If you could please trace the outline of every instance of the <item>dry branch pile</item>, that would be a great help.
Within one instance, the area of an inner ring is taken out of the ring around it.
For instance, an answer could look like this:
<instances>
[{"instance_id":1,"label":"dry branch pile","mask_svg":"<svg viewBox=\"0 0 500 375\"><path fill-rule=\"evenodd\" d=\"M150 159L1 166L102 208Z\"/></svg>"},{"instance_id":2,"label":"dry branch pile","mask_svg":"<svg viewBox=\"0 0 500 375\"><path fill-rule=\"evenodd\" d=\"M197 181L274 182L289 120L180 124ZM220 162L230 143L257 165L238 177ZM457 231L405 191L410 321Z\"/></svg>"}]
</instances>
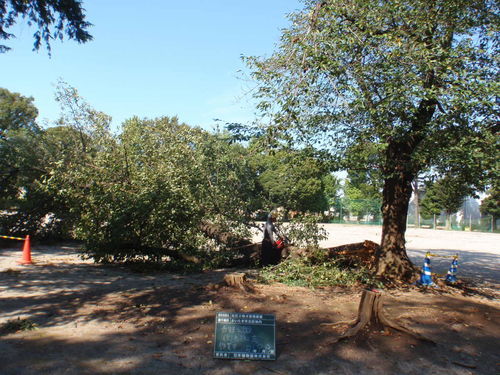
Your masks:
<instances>
[{"instance_id":1,"label":"dry branch pile","mask_svg":"<svg viewBox=\"0 0 500 375\"><path fill-rule=\"evenodd\" d=\"M376 260L376 254L380 247L377 243L367 240L363 242L348 244L329 248L319 249L320 252L324 252L329 259L341 259L344 264L349 267L362 266L372 270ZM243 266L246 265L256 264L259 258L259 253L261 250L261 243L253 243L235 247L231 250L236 254L233 260L233 265ZM289 257L295 258L304 257L311 257L313 254L310 249L296 247L292 245L287 245L281 252L282 259Z\"/></svg>"}]
</instances>

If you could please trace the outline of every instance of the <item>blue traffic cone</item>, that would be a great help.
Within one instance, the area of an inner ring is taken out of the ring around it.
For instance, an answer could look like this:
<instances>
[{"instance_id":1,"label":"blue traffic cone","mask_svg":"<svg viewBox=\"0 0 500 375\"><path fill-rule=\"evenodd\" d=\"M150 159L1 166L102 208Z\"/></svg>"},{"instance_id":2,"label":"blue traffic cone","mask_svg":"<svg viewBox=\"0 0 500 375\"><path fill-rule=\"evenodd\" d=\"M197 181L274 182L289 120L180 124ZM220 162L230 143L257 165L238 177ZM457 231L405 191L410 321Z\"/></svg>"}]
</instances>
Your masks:
<instances>
[{"instance_id":1,"label":"blue traffic cone","mask_svg":"<svg viewBox=\"0 0 500 375\"><path fill-rule=\"evenodd\" d=\"M427 253L424 260L424 264L422 268L420 279L417 282L418 285L429 286L436 286L432 279L431 273L430 260L430 253Z\"/></svg>"},{"instance_id":2,"label":"blue traffic cone","mask_svg":"<svg viewBox=\"0 0 500 375\"><path fill-rule=\"evenodd\" d=\"M458 264L458 256L455 256L450 266L450 268L446 276L445 281L449 283L455 283L458 281L456 276L457 272Z\"/></svg>"}]
</instances>

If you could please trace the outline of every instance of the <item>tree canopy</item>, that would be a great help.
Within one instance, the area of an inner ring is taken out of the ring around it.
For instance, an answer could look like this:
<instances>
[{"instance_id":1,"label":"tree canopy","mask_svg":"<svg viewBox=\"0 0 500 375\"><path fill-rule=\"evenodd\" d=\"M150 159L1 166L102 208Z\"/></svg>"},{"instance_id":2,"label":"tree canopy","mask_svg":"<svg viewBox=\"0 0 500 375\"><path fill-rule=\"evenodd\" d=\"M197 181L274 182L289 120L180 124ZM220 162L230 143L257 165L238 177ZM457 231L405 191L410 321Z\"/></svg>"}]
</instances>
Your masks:
<instances>
[{"instance_id":1,"label":"tree canopy","mask_svg":"<svg viewBox=\"0 0 500 375\"><path fill-rule=\"evenodd\" d=\"M25 179L28 175L32 175L37 164L34 160L36 159L36 155L32 150L37 147L34 138L40 130L36 122L38 111L33 102L33 98L29 97L25 97L20 94L11 92L4 88L0 88L0 160L2 160L0 167L0 191L3 200L11 199L17 195L19 189L22 184L21 180Z\"/></svg>"},{"instance_id":2,"label":"tree canopy","mask_svg":"<svg viewBox=\"0 0 500 375\"><path fill-rule=\"evenodd\" d=\"M41 184L48 171L48 163L56 157L57 146L58 142L68 142L67 134L57 132L57 128L44 130L39 127L36 121L38 111L33 102L33 98L23 96L17 93L12 93L5 89L0 89L0 157L2 163L0 167L0 210L8 215L0 215L0 224L4 230L17 235L28 234L35 235L39 238L50 236L54 237L64 235L62 226L67 225L60 220L66 217L67 208L60 205L51 194L47 193ZM58 220L52 220L56 213Z\"/></svg>"},{"instance_id":3,"label":"tree canopy","mask_svg":"<svg viewBox=\"0 0 500 375\"><path fill-rule=\"evenodd\" d=\"M496 184L491 187L488 193L489 193L487 197L483 199L481 203L480 210L483 215L490 215L493 217L492 226L492 230L496 230L497 228L496 222L499 217L500 219L500 188Z\"/></svg>"},{"instance_id":4,"label":"tree canopy","mask_svg":"<svg viewBox=\"0 0 500 375\"><path fill-rule=\"evenodd\" d=\"M459 210L466 198L468 196L472 195L473 191L465 182L453 176L448 175L427 184L427 189L421 204L422 208L422 214L428 217L440 214L443 210L446 215L446 223L447 229L451 229L451 215Z\"/></svg>"},{"instance_id":5,"label":"tree canopy","mask_svg":"<svg viewBox=\"0 0 500 375\"><path fill-rule=\"evenodd\" d=\"M36 123L36 119L38 115L38 111L33 102L35 100L31 97L25 97L18 93L14 93L4 88L0 88L0 138L5 136L4 132L13 130L24 129L32 131L37 131L38 127Z\"/></svg>"},{"instance_id":6,"label":"tree canopy","mask_svg":"<svg viewBox=\"0 0 500 375\"><path fill-rule=\"evenodd\" d=\"M65 36L69 39L82 43L92 40L92 36L88 33L88 28L93 25L86 21L83 7L81 0L4 0L0 2L0 40L7 40L16 36L11 33L11 28L17 23L19 18L27 20L28 26L34 26L36 30L33 35L34 41L34 45L33 50L38 51L43 44L47 49L49 56L51 51L51 41L56 39L63 40ZM5 52L11 49L6 45L0 44L0 52Z\"/></svg>"},{"instance_id":7,"label":"tree canopy","mask_svg":"<svg viewBox=\"0 0 500 375\"><path fill-rule=\"evenodd\" d=\"M318 158L306 150L283 150L266 155L257 155L260 172L258 180L263 189L264 200L267 207L282 207L288 210L306 212L321 212L328 209L329 201L326 190L331 190L336 187L329 174L327 166ZM330 191L329 195L337 193Z\"/></svg>"},{"instance_id":8,"label":"tree canopy","mask_svg":"<svg viewBox=\"0 0 500 375\"><path fill-rule=\"evenodd\" d=\"M449 171L466 177L481 188L486 178L498 173L491 155L498 156L496 126L498 106L496 99L499 91L498 48L498 2L489 0L473 1L456 0L436 1L424 0L410 1L328 0L320 1L306 0L304 9L291 16L292 25L283 31L281 43L270 58L247 58L259 83L260 109L271 118L266 130L270 137L292 142L302 142L326 149L338 158L347 161L351 168L378 169L384 179L382 212L384 221L377 273L382 277L409 279L416 274L406 254L404 237L412 180L423 170Z\"/></svg>"},{"instance_id":9,"label":"tree canopy","mask_svg":"<svg viewBox=\"0 0 500 375\"><path fill-rule=\"evenodd\" d=\"M85 241L89 253L98 261L117 261L146 259L156 261L183 253L206 253L223 249L231 244L216 236L209 228L216 227L218 232L224 232L241 240L248 233L245 225L250 219L255 186L255 173L241 146L232 144L221 134L214 134L179 122L177 118L163 117L152 119L131 118L124 123L121 131L115 134L110 131L110 117L93 109L80 97L75 89L64 84L59 85L58 97L64 112L57 132L66 134L66 141L61 144L59 135L54 159L49 163L47 176L43 183L47 192L69 209L74 218L74 229L76 237Z\"/></svg>"}]
</instances>

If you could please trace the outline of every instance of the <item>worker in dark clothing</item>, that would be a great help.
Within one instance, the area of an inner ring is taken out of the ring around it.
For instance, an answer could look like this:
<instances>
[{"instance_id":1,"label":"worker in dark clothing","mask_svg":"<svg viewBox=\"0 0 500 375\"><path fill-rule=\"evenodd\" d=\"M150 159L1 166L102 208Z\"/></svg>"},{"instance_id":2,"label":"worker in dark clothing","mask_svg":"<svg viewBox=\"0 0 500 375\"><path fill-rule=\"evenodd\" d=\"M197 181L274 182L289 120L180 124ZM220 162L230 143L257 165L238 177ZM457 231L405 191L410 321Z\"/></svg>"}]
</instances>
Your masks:
<instances>
[{"instance_id":1,"label":"worker in dark clothing","mask_svg":"<svg viewBox=\"0 0 500 375\"><path fill-rule=\"evenodd\" d=\"M260 259L261 266L265 266L279 263L281 257L280 255L280 251L276 245L274 235L279 236L275 226L274 225L276 218L274 213L270 213L265 224L264 229L264 237L262 242L262 246L261 250Z\"/></svg>"}]
</instances>

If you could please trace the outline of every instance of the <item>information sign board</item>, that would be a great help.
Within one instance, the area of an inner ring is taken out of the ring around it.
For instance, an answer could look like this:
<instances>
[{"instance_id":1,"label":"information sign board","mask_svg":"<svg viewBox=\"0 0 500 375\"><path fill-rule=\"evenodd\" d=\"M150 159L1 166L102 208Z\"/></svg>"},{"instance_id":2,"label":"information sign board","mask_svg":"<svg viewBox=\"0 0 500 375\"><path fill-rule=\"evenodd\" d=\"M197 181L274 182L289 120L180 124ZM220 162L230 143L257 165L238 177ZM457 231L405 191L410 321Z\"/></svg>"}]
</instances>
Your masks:
<instances>
[{"instance_id":1,"label":"information sign board","mask_svg":"<svg viewBox=\"0 0 500 375\"><path fill-rule=\"evenodd\" d=\"M216 313L215 326L214 358L227 359L268 360L276 360L275 332L275 316L271 314L245 313L223 312Z\"/></svg>"}]
</instances>

